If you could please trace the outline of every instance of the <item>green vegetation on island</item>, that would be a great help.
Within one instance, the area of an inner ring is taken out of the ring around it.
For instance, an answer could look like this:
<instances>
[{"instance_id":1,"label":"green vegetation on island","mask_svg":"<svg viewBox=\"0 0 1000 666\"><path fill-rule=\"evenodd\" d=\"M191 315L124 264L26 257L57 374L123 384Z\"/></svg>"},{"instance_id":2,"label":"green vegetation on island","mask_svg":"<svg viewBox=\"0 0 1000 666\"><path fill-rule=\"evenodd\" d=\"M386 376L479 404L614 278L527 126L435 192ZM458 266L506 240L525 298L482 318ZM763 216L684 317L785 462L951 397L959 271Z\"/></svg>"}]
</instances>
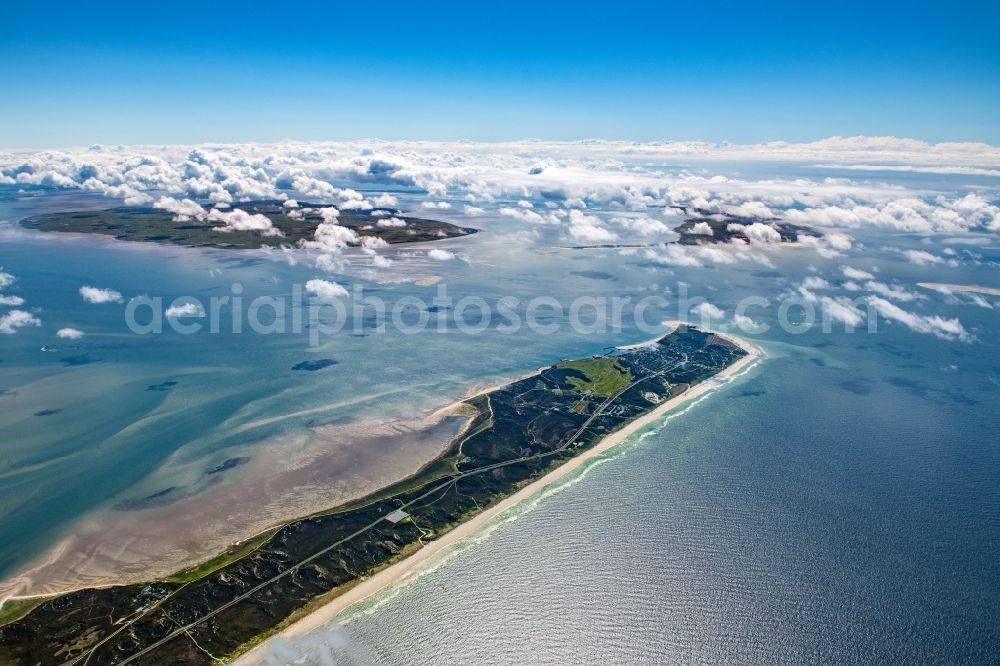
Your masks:
<instances>
[{"instance_id":1,"label":"green vegetation on island","mask_svg":"<svg viewBox=\"0 0 1000 666\"><path fill-rule=\"evenodd\" d=\"M292 522L234 548L201 565L159 581L71 592L8 615L12 620L0 628L0 664L208 664L237 655L374 572L403 557L503 499L663 403L716 374L746 355L745 351L724 338L683 325L656 342L587 359L560 362L526 378L464 401L472 420L442 455L408 478L347 505Z\"/></svg>"},{"instance_id":2,"label":"green vegetation on island","mask_svg":"<svg viewBox=\"0 0 1000 666\"><path fill-rule=\"evenodd\" d=\"M589 392L597 395L610 396L616 393L626 386L632 379L631 373L625 368L620 365L615 357L597 357L589 359L566 361L560 363L555 367L577 370L584 374L584 378L573 376L567 379L579 392Z\"/></svg>"},{"instance_id":3,"label":"green vegetation on island","mask_svg":"<svg viewBox=\"0 0 1000 666\"><path fill-rule=\"evenodd\" d=\"M152 242L182 246L251 249L292 245L313 239L317 226L324 221L320 210L325 207L317 204L302 203L296 208L286 208L280 200L239 202L232 207L253 215L264 215L282 235L267 235L258 230L227 230L221 222L176 214L160 208L136 207L122 207L105 210L48 213L29 217L21 221L21 226L42 231L59 232L94 233L112 236L119 240ZM368 211L342 210L337 219L338 224L356 233L360 238L375 237L391 244L431 241L468 235L478 230L444 222L403 215L392 209L379 208Z\"/></svg>"},{"instance_id":4,"label":"green vegetation on island","mask_svg":"<svg viewBox=\"0 0 1000 666\"><path fill-rule=\"evenodd\" d=\"M727 243L735 241L750 242L754 240L778 243L795 243L802 236L818 237L820 234L813 229L770 218L765 219L740 217L728 215L709 215L707 211L701 211L705 216L688 219L674 230L681 235L677 242L683 245L697 245Z\"/></svg>"}]
</instances>

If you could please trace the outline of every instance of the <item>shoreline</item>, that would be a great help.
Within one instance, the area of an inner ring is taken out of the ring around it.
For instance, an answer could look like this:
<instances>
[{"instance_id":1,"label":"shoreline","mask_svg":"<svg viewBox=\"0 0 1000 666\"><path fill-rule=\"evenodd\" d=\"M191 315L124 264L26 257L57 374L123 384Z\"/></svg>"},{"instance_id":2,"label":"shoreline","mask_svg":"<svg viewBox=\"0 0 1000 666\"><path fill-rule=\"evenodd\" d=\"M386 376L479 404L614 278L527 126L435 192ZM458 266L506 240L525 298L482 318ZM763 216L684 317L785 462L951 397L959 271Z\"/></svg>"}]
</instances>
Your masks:
<instances>
[{"instance_id":1,"label":"shoreline","mask_svg":"<svg viewBox=\"0 0 1000 666\"><path fill-rule=\"evenodd\" d=\"M1000 288L975 285L966 285L945 283L923 282L918 282L917 286L942 293L949 294L955 292L980 294L994 296L1000 296Z\"/></svg>"},{"instance_id":2,"label":"shoreline","mask_svg":"<svg viewBox=\"0 0 1000 666\"><path fill-rule=\"evenodd\" d=\"M331 622L344 611L408 577L416 567L453 545L474 534L496 517L512 507L533 496L540 490L570 473L589 461L624 442L627 438L659 420L678 407L728 383L732 378L756 363L763 354L760 348L739 337L705 328L741 348L747 355L721 371L610 434L591 448L568 460L499 502L453 528L442 536L367 578L358 580L354 585L322 606L275 633L243 654L237 656L229 663L241 666L248 666L257 663L266 645L274 638L288 639L302 636ZM658 340L686 322L669 321L663 323L670 328L652 340ZM651 341L618 348L627 349L650 344Z\"/></svg>"},{"instance_id":3,"label":"shoreline","mask_svg":"<svg viewBox=\"0 0 1000 666\"><path fill-rule=\"evenodd\" d=\"M227 531L221 539L214 531L206 541L197 540L198 548L177 540L175 535L184 533L172 528L159 542L171 547L180 542L187 550L183 560L141 558L117 560L130 568L120 571L103 564L85 571L88 575L71 578L65 571L76 573L75 565L80 562L88 566L94 559L93 551L80 548L81 538L71 533L27 565L0 581L0 605L54 597L92 589L103 589L165 580L241 547L262 535L294 522L363 499L419 472L439 458L453 440L468 428L470 420L458 411L463 399L457 399L447 405L435 407L415 417L402 420L356 424L367 432L335 430L334 434L359 446L375 443L380 445L389 438L407 437L414 446L411 455L397 458L391 468L382 467L383 457L366 459L365 471L386 469L392 471L370 477L370 483L360 484L349 493L331 491L330 495L324 495L322 485L310 484L310 492L293 495L283 479L292 476L284 471L281 483L271 487L296 501L293 509L272 510L267 502L255 502L262 512L267 509L267 519L244 523L250 528ZM336 454L339 450L329 443L338 440L321 429L309 428L308 435L315 446L327 456ZM84 545L109 543L106 534L87 526ZM133 522L119 521L108 523L119 537ZM233 490L224 488L221 493L210 498L213 503L233 496ZM300 457L306 470L315 468L310 457ZM59 579L49 574L53 564L58 565ZM255 470L253 483L267 483ZM453 417L464 421L450 426L444 422ZM406 428L404 433L392 432L396 427ZM277 446L289 440L277 439ZM186 529L191 520L179 527ZM148 549L138 552L145 557Z\"/></svg>"},{"instance_id":4,"label":"shoreline","mask_svg":"<svg viewBox=\"0 0 1000 666\"><path fill-rule=\"evenodd\" d=\"M182 571L196 567L226 550L237 547L262 535L280 528L292 522L328 512L377 494L384 488L420 472L424 468L435 463L455 438L461 436L473 422L468 418L455 435L446 440L439 452L399 478L357 496L347 498L332 505L326 502L312 505L303 512L255 530L226 543L179 567L172 567L154 575L135 578L121 577L105 577L98 581L61 587L57 590L42 590L25 594L11 594L4 596L2 591L10 582L26 575L41 565L36 564L31 568L18 572L10 578L0 581L0 607L9 602L13 603L52 598L89 589L104 589L168 578ZM536 376L549 366L542 366L534 370L506 378L502 384L471 384L463 396L456 398L451 402L434 408L415 418L374 425L379 426L397 424L411 425L423 429L434 427L447 417L464 417L461 411L467 401L502 388L506 384ZM329 407L323 406L308 411L321 411ZM280 415L277 419L286 418Z\"/></svg>"}]
</instances>

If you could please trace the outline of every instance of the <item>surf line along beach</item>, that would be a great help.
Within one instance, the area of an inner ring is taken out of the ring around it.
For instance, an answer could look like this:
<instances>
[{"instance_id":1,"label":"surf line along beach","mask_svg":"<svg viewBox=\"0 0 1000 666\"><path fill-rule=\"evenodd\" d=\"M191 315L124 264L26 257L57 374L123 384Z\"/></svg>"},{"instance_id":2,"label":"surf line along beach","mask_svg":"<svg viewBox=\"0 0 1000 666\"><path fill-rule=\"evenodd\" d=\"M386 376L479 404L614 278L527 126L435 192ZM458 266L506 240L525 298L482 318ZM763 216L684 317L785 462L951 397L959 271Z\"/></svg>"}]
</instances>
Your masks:
<instances>
[{"instance_id":1,"label":"surf line along beach","mask_svg":"<svg viewBox=\"0 0 1000 666\"><path fill-rule=\"evenodd\" d=\"M711 331L739 347L747 354L712 376L698 383L681 394L663 402L654 409L606 436L600 442L502 500L403 558L357 583L317 609L271 636L289 639L303 636L332 622L345 611L384 590L411 581L420 566L465 539L475 535L493 520L513 507L531 498L544 489L599 456L621 444L628 438L660 420L674 410L726 384L735 377L744 373L760 359L763 353L758 347L741 338L729 334ZM265 654L267 640L234 660L234 665L249 666L258 663ZM621 349L632 349L655 342L684 322L668 321L669 330L649 342L626 346Z\"/></svg>"}]
</instances>

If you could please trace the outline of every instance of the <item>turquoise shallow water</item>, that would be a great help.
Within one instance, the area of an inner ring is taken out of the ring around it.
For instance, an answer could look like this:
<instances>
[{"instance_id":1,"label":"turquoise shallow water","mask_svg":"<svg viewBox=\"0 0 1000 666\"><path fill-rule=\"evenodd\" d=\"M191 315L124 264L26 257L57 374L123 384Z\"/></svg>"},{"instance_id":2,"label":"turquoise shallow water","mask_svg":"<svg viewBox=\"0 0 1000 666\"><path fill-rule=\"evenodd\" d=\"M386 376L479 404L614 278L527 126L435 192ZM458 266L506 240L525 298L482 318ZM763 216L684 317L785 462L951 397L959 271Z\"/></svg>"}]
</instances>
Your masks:
<instances>
[{"instance_id":1,"label":"turquoise shallow water","mask_svg":"<svg viewBox=\"0 0 1000 666\"><path fill-rule=\"evenodd\" d=\"M233 296L232 284L240 285L245 303L258 296L290 297L292 286L324 274L303 264L254 255L121 243L99 238L23 234L8 226L0 258L4 269L17 277L16 290L44 323L0 338L4 439L0 521L5 532L21 536L0 546L0 572L8 575L79 528L81 516L110 522L118 518L143 520L133 509L194 501L177 509L190 514L200 494L219 482L242 483L243 468L209 476L205 473L234 456L264 467L286 463L273 444L302 437L311 426L413 418L462 397L469 389L531 370L559 358L592 354L606 346L650 337L628 329L599 337L567 329L557 336L525 330L515 344L492 329L470 335L451 327L440 333L436 321L423 334L377 333L369 315L364 315L358 334L353 323L313 348L308 330L282 335L255 334L246 324L240 334L232 333L231 310L225 310L220 334L180 335L166 327L163 334L136 335L125 326L124 304L86 304L76 291L83 284L119 290L125 299L149 294L169 302L181 295L207 301L212 296ZM534 253L510 253L506 244L483 234L471 238L485 265L458 263L433 267L456 301L466 295L483 296L493 304L503 295L552 295L552 282L543 277L575 271L576 255L550 258L564 266L557 273L540 269ZM409 296L432 302L438 287L340 278L344 284L357 284L391 304ZM5 214L14 219L45 206L70 208L108 203L100 198L68 194L55 204L44 198L11 206ZM588 294L609 280L574 276L556 293L565 298ZM81 341L58 340L53 333L66 325L88 332ZM335 360L336 364L314 372L294 370L301 362ZM619 284L627 292L646 288L644 275Z\"/></svg>"},{"instance_id":2,"label":"turquoise shallow water","mask_svg":"<svg viewBox=\"0 0 1000 666\"><path fill-rule=\"evenodd\" d=\"M960 318L977 342L950 342L882 322L877 333L789 335L776 328L758 337L770 356L758 369L552 496L366 614L302 640L271 645L271 662L494 663L635 661L651 663L992 662L1000 652L1000 451L997 447L1000 379L996 311L928 292L920 311ZM15 290L44 323L0 338L0 535L0 576L10 576L88 521L143 520L142 501L158 495L157 511L188 510L216 481L205 472L237 455L252 461L220 475L237 486L252 464L280 464L284 453L272 444L302 436L312 426L412 417L463 395L469 388L548 363L651 337L627 324L620 332L501 335L494 327L477 334L427 332L416 336L341 333L320 349L310 349L307 335L133 335L123 326L122 305L84 305L76 290L84 284L164 297L224 295L239 281L246 296L287 295L292 285L321 275L315 269L270 258L23 234L6 227L0 240L0 266L18 277ZM646 295L680 283L728 311L744 295L776 297L815 271L833 280L843 262L865 267L914 289L917 281L996 284L997 250L980 246L981 261L952 266L920 266L905 262L892 247L926 248L920 237L857 233L864 249L842 259L791 250L773 255L774 267L745 264L669 269L608 251L552 249L545 228L536 237L509 233L536 229L487 217L478 222L485 232L464 240L469 260L425 268L399 258L398 269L440 275L455 297L474 293L494 302L502 296ZM2 205L1 220L49 208L107 205L105 200L72 193ZM379 282L359 273L337 279L391 299L434 295L433 286ZM79 343L57 340L53 332L66 325L88 331ZM292 370L299 362L331 358L338 363L312 373ZM773 310L760 309L754 318L775 325ZM651 311L649 320L677 315L670 307Z\"/></svg>"}]
</instances>

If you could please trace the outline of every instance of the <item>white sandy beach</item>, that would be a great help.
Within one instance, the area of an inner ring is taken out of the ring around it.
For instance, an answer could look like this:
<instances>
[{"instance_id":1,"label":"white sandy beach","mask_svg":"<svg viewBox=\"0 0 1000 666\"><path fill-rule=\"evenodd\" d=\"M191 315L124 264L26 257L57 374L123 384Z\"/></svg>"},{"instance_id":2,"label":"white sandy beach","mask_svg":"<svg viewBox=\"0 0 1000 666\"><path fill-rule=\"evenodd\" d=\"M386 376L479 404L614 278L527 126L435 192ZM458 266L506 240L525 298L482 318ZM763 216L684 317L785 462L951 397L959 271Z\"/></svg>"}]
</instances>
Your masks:
<instances>
[{"instance_id":1,"label":"white sandy beach","mask_svg":"<svg viewBox=\"0 0 1000 666\"><path fill-rule=\"evenodd\" d=\"M408 556L358 583L316 611L304 617L277 634L285 639L304 635L333 621L340 613L383 589L405 579L420 565L454 544L476 533L494 518L513 506L531 497L543 488L565 476L585 463L620 444L632 435L661 419L672 410L722 385L757 361L762 352L757 347L738 337L723 333L716 333L747 351L746 356L714 376L698 384L684 393L661 404L655 409L606 437L594 447L571 459L497 504L489 508ZM245 666L257 663L263 655L265 642L235 660L234 664ZM661 333L651 341L621 348L630 349L652 343L667 333ZM683 322L669 321L663 322L672 329Z\"/></svg>"},{"instance_id":2,"label":"white sandy beach","mask_svg":"<svg viewBox=\"0 0 1000 666\"><path fill-rule=\"evenodd\" d=\"M918 282L917 285L923 288L945 293L959 292L974 293L996 296L1000 296L1000 289L992 287L973 285L950 284L946 283Z\"/></svg>"}]
</instances>

